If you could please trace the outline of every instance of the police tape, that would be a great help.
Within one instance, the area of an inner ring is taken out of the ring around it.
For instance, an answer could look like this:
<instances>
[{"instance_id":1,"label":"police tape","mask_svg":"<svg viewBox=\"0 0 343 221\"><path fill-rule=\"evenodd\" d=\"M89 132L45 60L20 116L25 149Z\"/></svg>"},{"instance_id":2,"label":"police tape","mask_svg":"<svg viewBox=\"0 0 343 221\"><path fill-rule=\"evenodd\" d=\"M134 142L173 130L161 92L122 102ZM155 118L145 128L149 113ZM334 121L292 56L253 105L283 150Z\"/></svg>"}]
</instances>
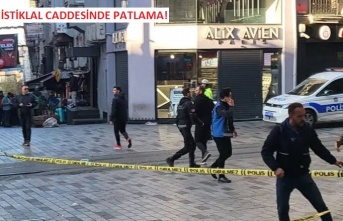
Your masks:
<instances>
[{"instance_id":1,"label":"police tape","mask_svg":"<svg viewBox=\"0 0 343 221\"><path fill-rule=\"evenodd\" d=\"M199 168L179 167L157 166L146 165L124 164L111 163L99 162L93 162L63 159L55 158L33 157L29 157L15 154L11 155L6 154L6 156L19 160L24 161L30 161L35 162L55 164L68 165L74 165L94 167L114 168L119 169L144 170L157 171L178 172L182 173L203 174L224 174L240 176L252 176L273 177L275 176L274 172L270 170L246 169L227 169L205 168ZM343 178L343 171L333 170L315 170L311 171L311 177L320 177Z\"/></svg>"},{"instance_id":2,"label":"police tape","mask_svg":"<svg viewBox=\"0 0 343 221\"><path fill-rule=\"evenodd\" d=\"M313 220L319 218L324 215L330 212L329 210L322 212L317 214L305 217L298 219L290 220L293 221L304 221Z\"/></svg>"},{"instance_id":3,"label":"police tape","mask_svg":"<svg viewBox=\"0 0 343 221\"><path fill-rule=\"evenodd\" d=\"M143 170L158 171L180 172L182 173L205 174L225 174L241 176L252 176L275 177L274 172L269 170L242 169L225 169L203 168L174 167L156 166L145 165L125 164L94 162L83 161L54 158L34 157L30 157L19 155L9 155L5 153L6 156L19 160L24 161L30 161L35 162L55 164L66 165L74 165L94 167L114 168L121 169ZM311 176L316 177L343 177L343 171L325 170L311 170ZM329 210L324 212L298 219L290 220L293 221L307 221L316 219L330 212Z\"/></svg>"}]
</instances>

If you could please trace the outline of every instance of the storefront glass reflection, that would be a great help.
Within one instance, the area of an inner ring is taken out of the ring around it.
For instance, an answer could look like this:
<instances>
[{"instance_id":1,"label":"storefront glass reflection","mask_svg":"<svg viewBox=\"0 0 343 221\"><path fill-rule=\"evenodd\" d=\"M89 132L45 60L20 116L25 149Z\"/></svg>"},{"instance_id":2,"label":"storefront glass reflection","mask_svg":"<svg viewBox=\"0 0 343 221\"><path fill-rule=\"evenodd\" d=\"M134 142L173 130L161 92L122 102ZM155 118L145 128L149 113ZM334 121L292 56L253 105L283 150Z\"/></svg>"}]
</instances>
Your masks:
<instances>
[{"instance_id":1,"label":"storefront glass reflection","mask_svg":"<svg viewBox=\"0 0 343 221\"><path fill-rule=\"evenodd\" d=\"M176 108L180 100L183 96L181 92L184 87L189 87L193 93L195 88L195 87L201 84L202 79L207 79L212 90L214 102L218 99L218 54L217 50L199 50L195 52L166 52L162 51L156 52L156 91L157 119L176 118ZM281 79L280 50L270 50L264 52L263 60L260 60L263 64L262 95L261 103L265 103L269 99L280 94L281 92ZM262 70L256 70L257 73Z\"/></svg>"},{"instance_id":2,"label":"storefront glass reflection","mask_svg":"<svg viewBox=\"0 0 343 221\"><path fill-rule=\"evenodd\" d=\"M192 22L201 24L220 23L260 24L282 24L282 0L156 0L156 7L169 7L170 23L187 23Z\"/></svg>"},{"instance_id":3,"label":"storefront glass reflection","mask_svg":"<svg viewBox=\"0 0 343 221\"><path fill-rule=\"evenodd\" d=\"M281 76L280 57L279 52L265 52L264 55L262 79L262 103L266 103L268 99L272 98L281 94Z\"/></svg>"},{"instance_id":4,"label":"storefront glass reflection","mask_svg":"<svg viewBox=\"0 0 343 221\"><path fill-rule=\"evenodd\" d=\"M156 62L156 72L157 86L156 90L157 98L157 112L158 118L174 118L176 115L176 107L179 102L179 100L183 97L181 92L183 87L188 87L193 88L197 85L196 80L196 64L197 60L196 57L196 53L161 53L157 55Z\"/></svg>"}]
</instances>

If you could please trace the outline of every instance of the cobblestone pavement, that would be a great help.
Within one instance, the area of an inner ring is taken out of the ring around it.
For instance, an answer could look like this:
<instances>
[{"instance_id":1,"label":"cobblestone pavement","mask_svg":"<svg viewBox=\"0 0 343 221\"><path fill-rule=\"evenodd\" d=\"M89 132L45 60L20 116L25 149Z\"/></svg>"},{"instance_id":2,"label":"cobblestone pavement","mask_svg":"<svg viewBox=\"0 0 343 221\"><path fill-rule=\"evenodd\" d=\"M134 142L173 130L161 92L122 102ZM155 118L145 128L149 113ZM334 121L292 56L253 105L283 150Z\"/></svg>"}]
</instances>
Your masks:
<instances>
[{"instance_id":1,"label":"cobblestone pavement","mask_svg":"<svg viewBox=\"0 0 343 221\"><path fill-rule=\"evenodd\" d=\"M90 173L55 175L32 175L12 177L0 177L0 220L12 221L37 220L64 220L69 221L86 220L94 220L98 221L107 220L141 220L186 220L273 221L277 220L275 204L275 178L246 177L230 176L233 182L229 184L219 184L208 175L199 175L143 171L121 170L103 170ZM0 129L0 149L10 153L78 159L96 157L121 158L122 162L129 161L133 158L148 155L158 158L155 162L164 163L164 156L160 157L157 153L165 152L170 153L179 149L182 144L181 138L175 126L169 125L148 126L142 125L128 125L128 130L134 141L133 149L112 150L113 140L112 127L103 123L102 125L70 126L62 126L58 128L34 128L31 149L26 149L21 146L21 132L19 128ZM263 141L270 130L272 125L260 122L237 123L237 129L241 136L233 141L234 150L233 157L228 160L226 167L235 168L256 168L265 169L259 153ZM342 189L343 179L333 178L316 178L317 183L329 208L333 211L334 221L343 220ZM294 191L291 200L291 218L298 218L316 213L311 205L302 197L298 191ZM342 128L323 128L317 129L318 133L331 150L333 141L342 133ZM328 165L312 154L313 158L312 169L337 169ZM1 157L2 168L16 161L12 159ZM187 156L176 165L187 166ZM216 154L215 145L211 141L209 147L212 153ZM343 159L343 153L331 152L338 158ZM216 158L211 157L209 164Z\"/></svg>"}]
</instances>

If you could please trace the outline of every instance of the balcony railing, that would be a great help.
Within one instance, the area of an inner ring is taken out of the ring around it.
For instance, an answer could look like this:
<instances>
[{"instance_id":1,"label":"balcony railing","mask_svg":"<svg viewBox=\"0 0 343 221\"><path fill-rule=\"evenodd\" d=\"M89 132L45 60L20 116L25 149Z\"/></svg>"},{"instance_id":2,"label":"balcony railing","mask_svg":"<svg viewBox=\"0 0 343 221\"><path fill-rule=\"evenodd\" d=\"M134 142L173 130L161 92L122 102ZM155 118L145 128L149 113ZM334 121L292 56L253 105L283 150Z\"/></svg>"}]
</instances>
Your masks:
<instances>
[{"instance_id":1,"label":"balcony railing","mask_svg":"<svg viewBox=\"0 0 343 221\"><path fill-rule=\"evenodd\" d=\"M337 0L310 0L310 13L316 15L340 15L340 8L339 4Z\"/></svg>"}]
</instances>

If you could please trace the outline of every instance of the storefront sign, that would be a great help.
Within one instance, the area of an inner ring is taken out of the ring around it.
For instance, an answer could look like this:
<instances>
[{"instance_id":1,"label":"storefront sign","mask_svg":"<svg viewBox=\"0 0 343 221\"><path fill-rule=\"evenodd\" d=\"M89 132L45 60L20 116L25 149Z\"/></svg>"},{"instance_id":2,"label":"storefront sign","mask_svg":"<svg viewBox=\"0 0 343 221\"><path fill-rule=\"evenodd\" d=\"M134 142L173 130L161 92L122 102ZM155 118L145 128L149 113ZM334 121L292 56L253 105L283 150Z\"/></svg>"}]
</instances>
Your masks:
<instances>
[{"instance_id":1,"label":"storefront sign","mask_svg":"<svg viewBox=\"0 0 343 221\"><path fill-rule=\"evenodd\" d=\"M325 25L324 25L320 27L319 30L319 35L320 39L324 40L328 40L330 38L331 34L331 30L329 26Z\"/></svg>"},{"instance_id":2,"label":"storefront sign","mask_svg":"<svg viewBox=\"0 0 343 221\"><path fill-rule=\"evenodd\" d=\"M170 116L175 117L177 114L177 107L180 101L183 97L182 91L184 90L181 88L175 88L170 91L170 102L171 108Z\"/></svg>"},{"instance_id":3,"label":"storefront sign","mask_svg":"<svg viewBox=\"0 0 343 221\"><path fill-rule=\"evenodd\" d=\"M16 67L18 63L18 46L17 35L13 35L0 35L0 56L4 62L3 67Z\"/></svg>"},{"instance_id":4,"label":"storefront sign","mask_svg":"<svg viewBox=\"0 0 343 221\"><path fill-rule=\"evenodd\" d=\"M121 43L125 43L126 41L126 30L122 31L118 31L113 33L112 36L112 43L114 44Z\"/></svg>"},{"instance_id":5,"label":"storefront sign","mask_svg":"<svg viewBox=\"0 0 343 221\"><path fill-rule=\"evenodd\" d=\"M279 28L273 27L245 27L241 28L229 27L209 27L206 34L206 38L212 40L248 40L253 39L257 40L262 39L280 39L279 34Z\"/></svg>"},{"instance_id":6,"label":"storefront sign","mask_svg":"<svg viewBox=\"0 0 343 221\"><path fill-rule=\"evenodd\" d=\"M67 33L67 24L65 23L57 23L56 26L56 33Z\"/></svg>"}]
</instances>

